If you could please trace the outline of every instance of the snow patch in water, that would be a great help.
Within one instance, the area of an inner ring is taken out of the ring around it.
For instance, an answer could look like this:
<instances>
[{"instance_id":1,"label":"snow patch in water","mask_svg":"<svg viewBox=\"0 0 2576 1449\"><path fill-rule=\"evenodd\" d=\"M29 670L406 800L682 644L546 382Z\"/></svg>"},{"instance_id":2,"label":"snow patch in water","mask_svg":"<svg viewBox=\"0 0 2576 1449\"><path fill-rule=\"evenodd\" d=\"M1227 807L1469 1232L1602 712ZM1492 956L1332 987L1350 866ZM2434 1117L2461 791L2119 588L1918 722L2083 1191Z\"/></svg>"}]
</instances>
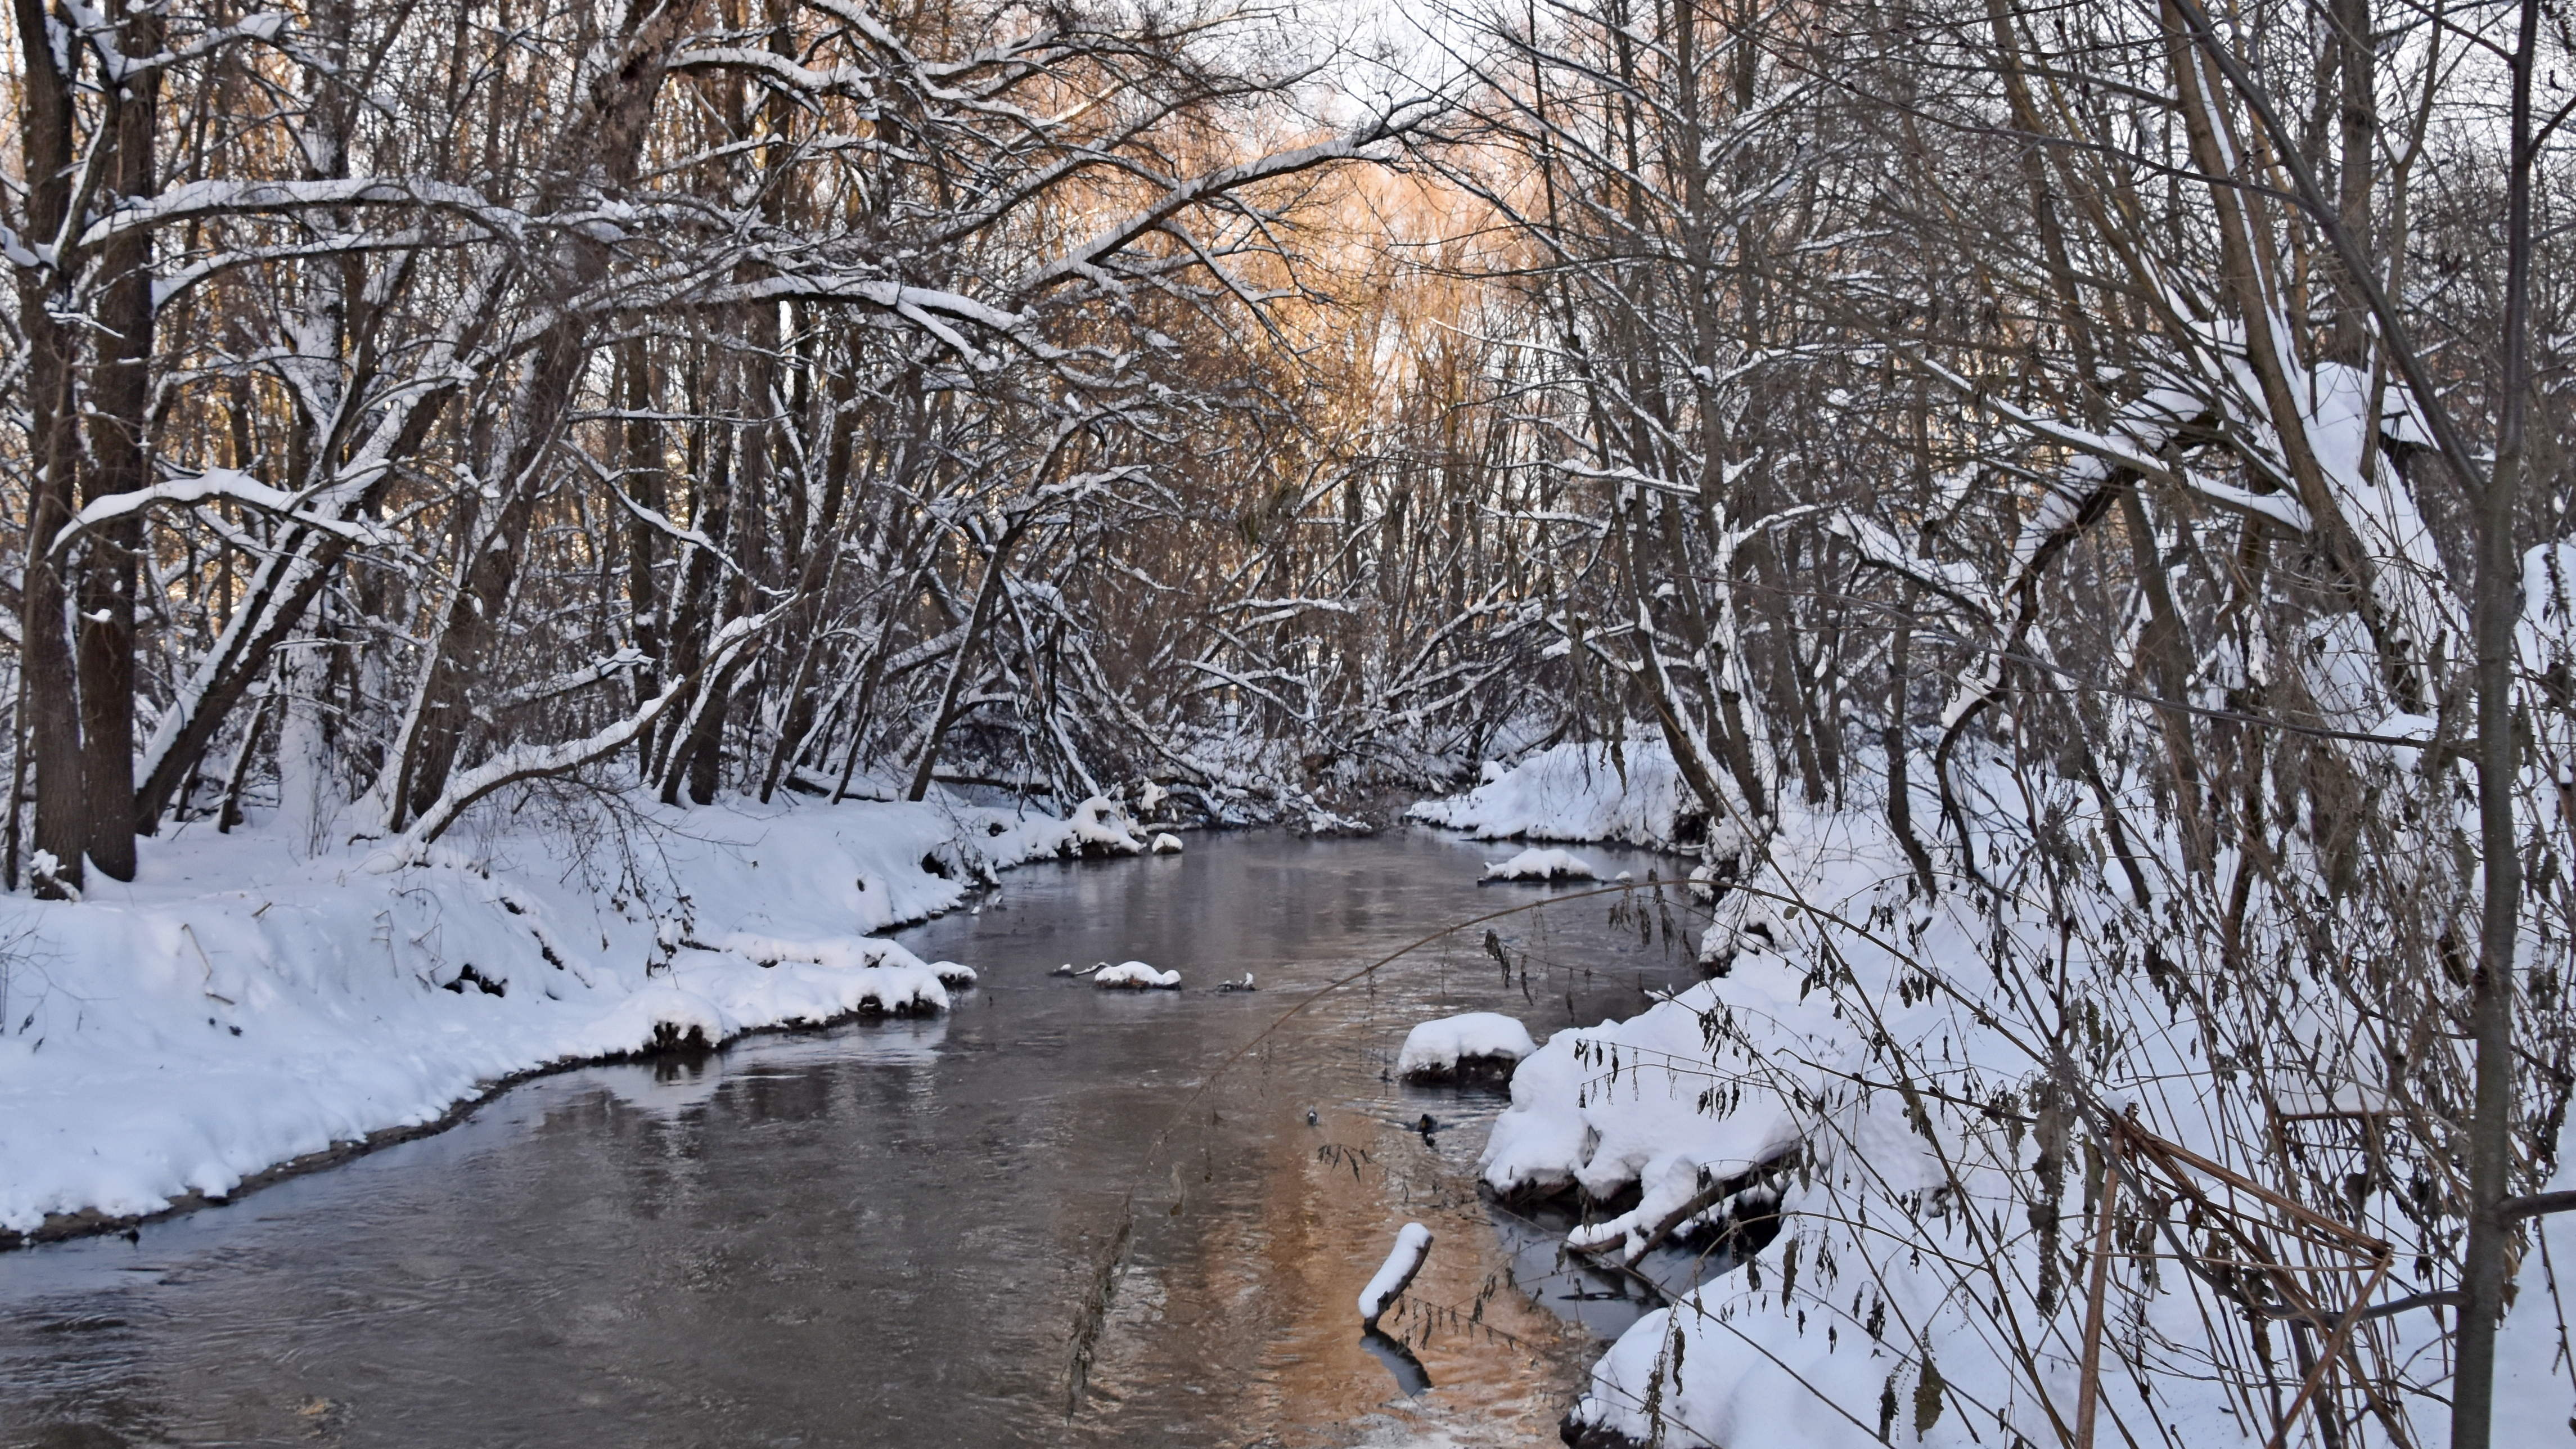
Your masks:
<instances>
[{"instance_id":1,"label":"snow patch in water","mask_svg":"<svg viewBox=\"0 0 2576 1449\"><path fill-rule=\"evenodd\" d=\"M1486 881L1542 881L1599 879L1598 873L1592 865L1567 851L1553 848L1534 848L1520 852L1506 861L1487 864L1482 879Z\"/></svg>"},{"instance_id":2,"label":"snow patch in water","mask_svg":"<svg viewBox=\"0 0 2576 1449\"><path fill-rule=\"evenodd\" d=\"M1456 1074L1463 1064L1490 1064L1504 1068L1532 1054L1537 1048L1523 1023L1499 1012L1469 1012L1420 1023L1410 1030L1398 1055L1397 1076L1410 1080L1445 1078Z\"/></svg>"},{"instance_id":3,"label":"snow patch in water","mask_svg":"<svg viewBox=\"0 0 2576 1449\"><path fill-rule=\"evenodd\" d=\"M1177 989L1182 982L1178 971L1159 970L1142 961L1129 961L1095 970L1091 978L1095 985L1104 988L1136 990L1155 989Z\"/></svg>"}]
</instances>

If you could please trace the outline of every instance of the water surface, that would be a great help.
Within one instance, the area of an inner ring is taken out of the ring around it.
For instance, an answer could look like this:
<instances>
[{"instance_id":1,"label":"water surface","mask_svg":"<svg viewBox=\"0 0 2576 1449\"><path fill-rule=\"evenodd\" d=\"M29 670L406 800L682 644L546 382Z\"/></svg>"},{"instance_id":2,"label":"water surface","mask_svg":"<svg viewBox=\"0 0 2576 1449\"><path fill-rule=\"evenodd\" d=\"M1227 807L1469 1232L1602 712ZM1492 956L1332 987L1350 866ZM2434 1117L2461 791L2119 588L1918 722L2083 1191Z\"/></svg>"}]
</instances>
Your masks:
<instances>
[{"instance_id":1,"label":"water surface","mask_svg":"<svg viewBox=\"0 0 2576 1449\"><path fill-rule=\"evenodd\" d=\"M1643 1306L1614 1280L1559 1265L1550 1234L1478 1200L1472 1166L1499 1098L1400 1087L1386 1071L1408 1025L1452 1010L1507 1009L1540 1033L1632 1012L1687 976L1686 948L1590 899L1494 924L1522 972L1506 976L1473 928L1281 1021L1305 994L1430 930L1549 893L1473 884L1492 848L1415 830L1361 841L1196 836L1183 857L1023 868L986 904L902 934L923 956L967 961L984 975L949 1017L752 1039L696 1061L579 1069L521 1085L455 1128L141 1232L0 1255L0 1445L503 1445L1548 1444L1591 1355ZM1364 1342L1351 1303L1405 1220L1424 1221L1439 1238L1406 1313ZM1046 975L1057 963L1133 958L1184 972L1181 993L1111 993ZM1071 1386L1079 1328L1107 1282L1082 1388ZM1673 872L1669 859L1595 848L1602 869ZM1260 991L1213 991L1250 971Z\"/></svg>"}]
</instances>

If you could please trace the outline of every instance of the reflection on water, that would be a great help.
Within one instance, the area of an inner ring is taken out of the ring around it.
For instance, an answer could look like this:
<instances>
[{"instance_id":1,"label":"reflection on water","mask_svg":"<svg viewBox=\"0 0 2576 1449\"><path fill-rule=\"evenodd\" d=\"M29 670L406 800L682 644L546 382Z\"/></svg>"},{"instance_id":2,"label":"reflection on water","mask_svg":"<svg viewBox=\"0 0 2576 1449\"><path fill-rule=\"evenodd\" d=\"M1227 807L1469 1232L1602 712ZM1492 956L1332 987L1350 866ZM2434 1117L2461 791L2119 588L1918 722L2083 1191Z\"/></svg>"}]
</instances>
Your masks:
<instances>
[{"instance_id":1,"label":"reflection on water","mask_svg":"<svg viewBox=\"0 0 2576 1449\"><path fill-rule=\"evenodd\" d=\"M1386 1072L1407 1025L1451 1010L1510 1009L1540 1033L1639 1009L1642 991L1685 979L1686 947L1609 923L1597 899L1496 924L1527 972L1506 977L1470 931L1281 1021L1308 992L1416 935L1516 899L1473 887L1486 847L1413 833L1330 844L1272 836L1198 838L1184 857L1015 871L997 902L906 933L916 951L971 963L985 978L947 1018L757 1039L704 1059L576 1070L514 1089L461 1126L143 1233L0 1255L0 1444L727 1445L1547 1443L1595 1345L1647 1305L1621 1278L1557 1261L1554 1233L1477 1198L1472 1165L1500 1099L1400 1088ZM1385 1336L1361 1335L1352 1302L1405 1220L1424 1221L1439 1243ZM1047 976L1057 962L1131 959L1182 970L1191 990L1127 995ZM1071 1334L1123 1223L1129 1231L1083 1394L1066 1416ZM1615 851L1585 851L1610 870L1672 865ZM1249 970L1263 990L1224 995L1205 988ZM1687 1254L1646 1268L1683 1282Z\"/></svg>"},{"instance_id":2,"label":"reflection on water","mask_svg":"<svg viewBox=\"0 0 2576 1449\"><path fill-rule=\"evenodd\" d=\"M1512 1283L1551 1311L1578 1324L1603 1340L1615 1337L1639 1317L1713 1277L1733 1270L1776 1233L1776 1220L1741 1225L1736 1235L1693 1244L1670 1239L1625 1269L1567 1251L1562 1239L1578 1221L1571 1208L1555 1204L1525 1207L1488 1202L1492 1231L1511 1265Z\"/></svg>"},{"instance_id":3,"label":"reflection on water","mask_svg":"<svg viewBox=\"0 0 2576 1449\"><path fill-rule=\"evenodd\" d=\"M1361 1331L1362 1346L1388 1369L1401 1391L1409 1397L1418 1397L1432 1387L1427 1370L1405 1342L1373 1326Z\"/></svg>"}]
</instances>

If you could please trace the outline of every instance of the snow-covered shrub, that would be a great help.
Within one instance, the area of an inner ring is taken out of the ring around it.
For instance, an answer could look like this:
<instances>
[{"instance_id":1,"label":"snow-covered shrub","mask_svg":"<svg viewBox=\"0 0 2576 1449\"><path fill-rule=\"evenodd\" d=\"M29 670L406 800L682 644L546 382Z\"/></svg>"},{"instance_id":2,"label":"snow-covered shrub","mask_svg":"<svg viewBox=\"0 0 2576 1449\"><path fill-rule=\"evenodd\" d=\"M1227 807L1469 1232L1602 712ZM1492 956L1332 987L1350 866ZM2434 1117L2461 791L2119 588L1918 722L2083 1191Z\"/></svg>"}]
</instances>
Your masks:
<instances>
[{"instance_id":1,"label":"snow-covered shrub","mask_svg":"<svg viewBox=\"0 0 2576 1449\"><path fill-rule=\"evenodd\" d=\"M1065 832L1059 850L1062 854L1089 856L1146 854L1151 847L1123 806L1106 797L1095 795L1079 803L1064 822Z\"/></svg>"},{"instance_id":2,"label":"snow-covered shrub","mask_svg":"<svg viewBox=\"0 0 2576 1449\"><path fill-rule=\"evenodd\" d=\"M1479 838L1569 841L1619 841L1651 847L1699 839L1706 827L1697 804L1684 784L1663 741L1636 735L1615 752L1605 744L1560 744L1541 751L1507 769L1488 769L1484 783L1460 795L1422 801L1406 811L1409 819L1464 831Z\"/></svg>"}]
</instances>

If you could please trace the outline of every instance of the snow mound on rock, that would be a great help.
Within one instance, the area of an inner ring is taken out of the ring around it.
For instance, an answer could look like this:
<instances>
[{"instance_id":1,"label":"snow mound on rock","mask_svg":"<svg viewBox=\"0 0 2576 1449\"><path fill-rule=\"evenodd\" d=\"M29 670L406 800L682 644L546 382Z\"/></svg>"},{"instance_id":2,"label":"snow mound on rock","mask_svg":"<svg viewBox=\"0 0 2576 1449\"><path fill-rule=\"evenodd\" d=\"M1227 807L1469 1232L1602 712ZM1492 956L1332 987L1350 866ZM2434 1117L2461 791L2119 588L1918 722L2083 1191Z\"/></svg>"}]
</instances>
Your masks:
<instances>
[{"instance_id":1,"label":"snow mound on rock","mask_svg":"<svg viewBox=\"0 0 2576 1449\"><path fill-rule=\"evenodd\" d=\"M1542 881L1599 879L1598 872L1592 865L1567 851L1553 848L1533 848L1521 852L1503 862L1488 863L1482 879L1486 881Z\"/></svg>"},{"instance_id":2,"label":"snow mound on rock","mask_svg":"<svg viewBox=\"0 0 2576 1449\"><path fill-rule=\"evenodd\" d=\"M1181 983L1181 975L1176 971L1159 970L1142 961L1129 961L1099 969L1090 977L1095 985L1104 988L1135 990L1156 989L1177 989Z\"/></svg>"},{"instance_id":3,"label":"snow mound on rock","mask_svg":"<svg viewBox=\"0 0 2576 1449\"><path fill-rule=\"evenodd\" d=\"M1420 1023L1409 1031L1398 1057L1397 1075L1407 1080L1441 1080L1481 1067L1489 1070L1507 1067L1531 1055L1537 1048L1523 1023L1499 1012L1471 1012Z\"/></svg>"},{"instance_id":4,"label":"snow mound on rock","mask_svg":"<svg viewBox=\"0 0 2576 1449\"><path fill-rule=\"evenodd\" d=\"M1719 1175L1731 1174L1769 1157L1798 1134L1794 1120L1774 1095L1747 1090L1742 1109L1716 1116L1702 1097L1711 1085L1703 1018L1756 1000L1764 1007L1780 1004L1776 995L1742 979L1697 985L1627 1021L1558 1031L1521 1061L1511 1080L1512 1102L1492 1127L1478 1167L1496 1193L1550 1193L1575 1185L1602 1200L1681 1170L1687 1177L1704 1167ZM1795 980L1783 972L1784 995L1797 1026Z\"/></svg>"}]
</instances>

